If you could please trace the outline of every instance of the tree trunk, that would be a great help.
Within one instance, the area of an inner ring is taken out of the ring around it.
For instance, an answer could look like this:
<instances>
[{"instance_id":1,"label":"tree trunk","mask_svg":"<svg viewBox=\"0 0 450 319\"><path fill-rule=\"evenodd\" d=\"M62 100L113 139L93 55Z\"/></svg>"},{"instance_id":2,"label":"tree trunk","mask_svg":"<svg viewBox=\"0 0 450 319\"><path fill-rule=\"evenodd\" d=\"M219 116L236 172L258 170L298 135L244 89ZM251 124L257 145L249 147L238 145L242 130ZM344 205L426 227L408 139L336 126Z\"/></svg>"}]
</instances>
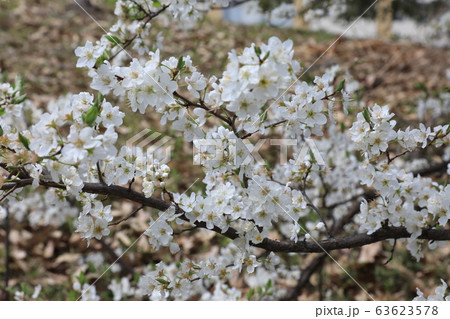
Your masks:
<instances>
[{"instance_id":1,"label":"tree trunk","mask_svg":"<svg viewBox=\"0 0 450 319\"><path fill-rule=\"evenodd\" d=\"M387 40L391 39L392 35L392 23L393 17L392 0L379 0L376 6L376 17L377 33L377 37L382 40Z\"/></svg>"},{"instance_id":2,"label":"tree trunk","mask_svg":"<svg viewBox=\"0 0 450 319\"><path fill-rule=\"evenodd\" d=\"M297 14L294 19L294 28L296 29L305 30L303 29L308 29L308 23L305 21L303 12L304 8L303 0L294 0L295 5L297 9Z\"/></svg>"}]
</instances>

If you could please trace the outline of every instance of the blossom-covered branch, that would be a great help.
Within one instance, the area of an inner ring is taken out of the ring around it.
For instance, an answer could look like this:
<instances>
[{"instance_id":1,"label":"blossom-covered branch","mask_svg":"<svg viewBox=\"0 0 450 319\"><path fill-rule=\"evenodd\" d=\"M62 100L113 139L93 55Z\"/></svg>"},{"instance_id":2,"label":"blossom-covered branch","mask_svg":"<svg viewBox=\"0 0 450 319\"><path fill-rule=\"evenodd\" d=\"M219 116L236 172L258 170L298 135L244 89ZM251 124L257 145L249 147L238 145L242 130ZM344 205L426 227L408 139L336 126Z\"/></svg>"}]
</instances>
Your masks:
<instances>
[{"instance_id":1,"label":"blossom-covered branch","mask_svg":"<svg viewBox=\"0 0 450 319\"><path fill-rule=\"evenodd\" d=\"M253 246L275 252L297 252L310 253L352 248L363 246L379 241L390 239L409 238L411 235L405 227L383 227L370 235L364 234L360 234L344 237L338 237L320 241L297 241L287 240L281 241L264 238L262 242L257 244L252 244ZM171 207L171 203L152 197L146 198L144 194L129 189L125 187L114 185L109 186L99 183L86 183L83 188L83 192L101 195L107 195L130 200L148 207L154 208L161 211L166 211ZM423 229L419 239L424 239L437 241L450 240L450 229ZM12 183L8 183L2 186L2 190L6 190L31 185L33 181L32 179L27 179ZM224 232L218 227L214 227L212 230L231 239L235 239L239 237L236 230L231 228ZM53 182L41 180L40 185L45 187L64 188L66 186ZM205 222L194 222L196 227L208 229ZM186 214L179 207L177 213ZM187 220L187 218L183 216L183 219Z\"/></svg>"}]
</instances>

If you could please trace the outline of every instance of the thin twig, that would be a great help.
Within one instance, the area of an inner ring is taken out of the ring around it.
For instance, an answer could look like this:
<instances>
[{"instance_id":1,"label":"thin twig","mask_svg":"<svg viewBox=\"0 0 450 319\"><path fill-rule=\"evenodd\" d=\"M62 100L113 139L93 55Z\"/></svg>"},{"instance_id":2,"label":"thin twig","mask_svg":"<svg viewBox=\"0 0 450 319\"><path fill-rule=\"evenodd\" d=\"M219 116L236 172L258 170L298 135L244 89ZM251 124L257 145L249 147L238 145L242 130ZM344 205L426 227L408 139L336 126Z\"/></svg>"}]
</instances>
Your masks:
<instances>
[{"instance_id":1,"label":"thin twig","mask_svg":"<svg viewBox=\"0 0 450 319\"><path fill-rule=\"evenodd\" d=\"M188 106L201 108L205 110L214 116L218 118L227 124L231 126L233 126L232 120L212 110L202 103L196 103L181 95L178 91L173 92L174 96L180 99L184 102L183 106L186 107L190 107Z\"/></svg>"},{"instance_id":2,"label":"thin twig","mask_svg":"<svg viewBox=\"0 0 450 319\"><path fill-rule=\"evenodd\" d=\"M329 237L332 238L333 236L329 228L328 227L324 217L319 210L312 202L306 193L306 180L308 176L309 172L308 172L303 179L303 186L300 190L303 195L305 198L309 206L317 213L324 225Z\"/></svg>"},{"instance_id":3,"label":"thin twig","mask_svg":"<svg viewBox=\"0 0 450 319\"><path fill-rule=\"evenodd\" d=\"M392 248L390 254L391 252L390 258L383 264L386 265L393 259L393 258L396 246L397 240L398 239L394 239L393 247Z\"/></svg>"},{"instance_id":4,"label":"thin twig","mask_svg":"<svg viewBox=\"0 0 450 319\"><path fill-rule=\"evenodd\" d=\"M334 203L330 205L324 205L324 208L327 209L333 209L339 206L346 204L350 202L352 202L360 197L364 196L365 194L366 193L363 193L355 195L348 199L338 202Z\"/></svg>"},{"instance_id":5,"label":"thin twig","mask_svg":"<svg viewBox=\"0 0 450 319\"><path fill-rule=\"evenodd\" d=\"M145 207L143 205L138 208L125 217L115 222L110 222L108 226L118 225L119 224L127 220L136 214Z\"/></svg>"},{"instance_id":6,"label":"thin twig","mask_svg":"<svg viewBox=\"0 0 450 319\"><path fill-rule=\"evenodd\" d=\"M411 151L407 150L403 152L399 154L398 154L391 158L390 159L389 154L387 151L386 154L388 158L388 164L390 163L397 158L402 156L410 152Z\"/></svg>"},{"instance_id":7,"label":"thin twig","mask_svg":"<svg viewBox=\"0 0 450 319\"><path fill-rule=\"evenodd\" d=\"M449 133L450 135L450 131L443 132L445 131L441 130L435 133L437 134L434 137L425 147L427 147L433 144L437 139L446 137ZM392 162L393 160L406 154L412 151L413 150L405 150L405 151L391 158L390 157L389 151L386 151L386 155L388 160L388 164Z\"/></svg>"},{"instance_id":8,"label":"thin twig","mask_svg":"<svg viewBox=\"0 0 450 319\"><path fill-rule=\"evenodd\" d=\"M128 186L128 191L131 192L132 190L132 186L135 180L134 176Z\"/></svg>"},{"instance_id":9,"label":"thin twig","mask_svg":"<svg viewBox=\"0 0 450 319\"><path fill-rule=\"evenodd\" d=\"M147 19L145 20L143 24L142 29L144 29L147 24L154 18L164 11L170 6L168 5L164 5L161 9L153 13L148 13L144 10L142 8L142 10L146 15ZM138 34L135 34L135 35L123 43L123 45L120 45L120 43L116 43L120 46L120 50L119 50L108 59L110 61L116 57L117 55L123 51L137 38Z\"/></svg>"},{"instance_id":10,"label":"thin twig","mask_svg":"<svg viewBox=\"0 0 450 319\"><path fill-rule=\"evenodd\" d=\"M106 185L105 181L104 181L102 172L101 171L99 162L97 162L96 164L98 175L98 176L100 183L104 184Z\"/></svg>"},{"instance_id":11,"label":"thin twig","mask_svg":"<svg viewBox=\"0 0 450 319\"><path fill-rule=\"evenodd\" d=\"M9 195L18 187L18 185L14 185L16 186L12 188L8 191L0 198L0 202L1 202Z\"/></svg>"},{"instance_id":12,"label":"thin twig","mask_svg":"<svg viewBox=\"0 0 450 319\"><path fill-rule=\"evenodd\" d=\"M174 235L179 235L185 232L191 231L199 228L198 226L194 226L194 227L183 229L177 232L174 232L173 235L176 236Z\"/></svg>"},{"instance_id":13,"label":"thin twig","mask_svg":"<svg viewBox=\"0 0 450 319\"><path fill-rule=\"evenodd\" d=\"M286 122L288 121L286 120L283 120L279 121L275 123L268 125L264 127L265 129L269 128L273 128L277 126ZM257 133L259 131L254 131L256 132L248 133L246 134L239 138L244 139L245 139Z\"/></svg>"}]
</instances>

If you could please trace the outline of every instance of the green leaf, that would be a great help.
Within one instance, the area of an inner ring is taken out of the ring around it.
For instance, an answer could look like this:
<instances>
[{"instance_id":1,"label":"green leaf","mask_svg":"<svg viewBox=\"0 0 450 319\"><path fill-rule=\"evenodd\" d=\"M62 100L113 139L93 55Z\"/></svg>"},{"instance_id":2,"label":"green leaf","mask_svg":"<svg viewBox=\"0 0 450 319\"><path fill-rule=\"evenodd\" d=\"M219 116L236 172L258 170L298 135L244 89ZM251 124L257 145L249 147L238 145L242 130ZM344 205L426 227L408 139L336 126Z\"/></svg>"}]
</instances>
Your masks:
<instances>
[{"instance_id":1,"label":"green leaf","mask_svg":"<svg viewBox=\"0 0 450 319\"><path fill-rule=\"evenodd\" d=\"M101 103L102 103L104 99L104 95L100 93L99 93L96 100L94 104L97 108L97 109L101 109L99 107Z\"/></svg>"},{"instance_id":2,"label":"green leaf","mask_svg":"<svg viewBox=\"0 0 450 319\"><path fill-rule=\"evenodd\" d=\"M268 116L268 112L266 109L261 116L260 115L260 119L264 122L267 118Z\"/></svg>"},{"instance_id":3,"label":"green leaf","mask_svg":"<svg viewBox=\"0 0 450 319\"><path fill-rule=\"evenodd\" d=\"M364 118L366 121L367 122L370 124L371 124L370 115L370 114L366 108L364 108L362 113Z\"/></svg>"},{"instance_id":4,"label":"green leaf","mask_svg":"<svg viewBox=\"0 0 450 319\"><path fill-rule=\"evenodd\" d=\"M32 291L31 292L31 287L27 284L26 283L22 283L21 285L21 289L24 293L27 296L31 295Z\"/></svg>"},{"instance_id":5,"label":"green leaf","mask_svg":"<svg viewBox=\"0 0 450 319\"><path fill-rule=\"evenodd\" d=\"M264 61L268 59L270 55L270 51L268 51L265 55L263 59L262 60Z\"/></svg>"},{"instance_id":6,"label":"green leaf","mask_svg":"<svg viewBox=\"0 0 450 319\"><path fill-rule=\"evenodd\" d=\"M0 125L0 136L2 136L4 132L2 127Z\"/></svg>"},{"instance_id":7,"label":"green leaf","mask_svg":"<svg viewBox=\"0 0 450 319\"><path fill-rule=\"evenodd\" d=\"M17 76L15 79L14 89L19 92L23 87L24 81L22 77L21 76Z\"/></svg>"},{"instance_id":8,"label":"green leaf","mask_svg":"<svg viewBox=\"0 0 450 319\"><path fill-rule=\"evenodd\" d=\"M268 171L271 171L271 167L269 162L266 158L265 161L264 165L265 167Z\"/></svg>"},{"instance_id":9,"label":"green leaf","mask_svg":"<svg viewBox=\"0 0 450 319\"><path fill-rule=\"evenodd\" d=\"M2 107L0 107L0 116L4 115L5 113L5 109Z\"/></svg>"},{"instance_id":10,"label":"green leaf","mask_svg":"<svg viewBox=\"0 0 450 319\"><path fill-rule=\"evenodd\" d=\"M23 95L13 98L12 101L13 104L20 104L24 102L27 98L27 94L23 94Z\"/></svg>"},{"instance_id":11,"label":"green leaf","mask_svg":"<svg viewBox=\"0 0 450 319\"><path fill-rule=\"evenodd\" d=\"M166 285L168 282L165 280L161 278L158 278L155 280L162 284Z\"/></svg>"},{"instance_id":12,"label":"green leaf","mask_svg":"<svg viewBox=\"0 0 450 319\"><path fill-rule=\"evenodd\" d=\"M255 292L255 289L253 288L251 288L248 293L247 296L246 296L248 300L252 298Z\"/></svg>"},{"instance_id":13,"label":"green leaf","mask_svg":"<svg viewBox=\"0 0 450 319\"><path fill-rule=\"evenodd\" d=\"M269 279L265 287L265 290L268 291L272 286L272 281L273 280Z\"/></svg>"},{"instance_id":14,"label":"green leaf","mask_svg":"<svg viewBox=\"0 0 450 319\"><path fill-rule=\"evenodd\" d=\"M335 91L335 92L339 92L344 88L345 80L344 78L339 84L336 90Z\"/></svg>"},{"instance_id":15,"label":"green leaf","mask_svg":"<svg viewBox=\"0 0 450 319\"><path fill-rule=\"evenodd\" d=\"M97 57L96 63L96 67L100 67L103 63L104 61L109 60L109 59L112 55L110 50L105 50L102 55L98 58Z\"/></svg>"},{"instance_id":16,"label":"green leaf","mask_svg":"<svg viewBox=\"0 0 450 319\"><path fill-rule=\"evenodd\" d=\"M98 111L98 107L95 105L94 105L85 113L87 114L83 114L82 117L83 120L87 125L91 126L94 124L99 112Z\"/></svg>"},{"instance_id":17,"label":"green leaf","mask_svg":"<svg viewBox=\"0 0 450 319\"><path fill-rule=\"evenodd\" d=\"M96 270L96 268L94 264L90 261L88 261L88 271L94 273Z\"/></svg>"},{"instance_id":18,"label":"green leaf","mask_svg":"<svg viewBox=\"0 0 450 319\"><path fill-rule=\"evenodd\" d=\"M260 295L260 297L263 293L262 287L258 287L257 290L258 295Z\"/></svg>"},{"instance_id":19,"label":"green leaf","mask_svg":"<svg viewBox=\"0 0 450 319\"><path fill-rule=\"evenodd\" d=\"M135 273L133 277L133 283L136 284L137 284L140 278L140 275L137 273Z\"/></svg>"},{"instance_id":20,"label":"green leaf","mask_svg":"<svg viewBox=\"0 0 450 319\"><path fill-rule=\"evenodd\" d=\"M179 70L183 68L185 65L185 61L184 61L182 56L181 56L178 61L177 65L177 69Z\"/></svg>"},{"instance_id":21,"label":"green leaf","mask_svg":"<svg viewBox=\"0 0 450 319\"><path fill-rule=\"evenodd\" d=\"M163 5L157 0L152 0L154 8L155 7L160 7Z\"/></svg>"},{"instance_id":22,"label":"green leaf","mask_svg":"<svg viewBox=\"0 0 450 319\"><path fill-rule=\"evenodd\" d=\"M77 292L72 290L71 292L70 290L68 297L69 297L69 301L76 301L78 297L78 293Z\"/></svg>"},{"instance_id":23,"label":"green leaf","mask_svg":"<svg viewBox=\"0 0 450 319\"><path fill-rule=\"evenodd\" d=\"M22 143L27 150L30 150L29 146L30 142L30 140L24 136L19 132L18 134L20 142Z\"/></svg>"},{"instance_id":24,"label":"green leaf","mask_svg":"<svg viewBox=\"0 0 450 319\"><path fill-rule=\"evenodd\" d=\"M345 125L342 121L340 124L340 126L341 132L345 132Z\"/></svg>"},{"instance_id":25,"label":"green leaf","mask_svg":"<svg viewBox=\"0 0 450 319\"><path fill-rule=\"evenodd\" d=\"M311 160L314 164L315 163L317 162L315 158L314 154L311 149L310 151L309 149L309 154L311 158Z\"/></svg>"},{"instance_id":26,"label":"green leaf","mask_svg":"<svg viewBox=\"0 0 450 319\"><path fill-rule=\"evenodd\" d=\"M78 275L77 279L82 286L86 281L85 278L85 274L82 272L80 272L79 277Z\"/></svg>"},{"instance_id":27,"label":"green leaf","mask_svg":"<svg viewBox=\"0 0 450 319\"><path fill-rule=\"evenodd\" d=\"M258 58L261 54L261 48L257 46L254 46L254 50L255 52L258 56Z\"/></svg>"},{"instance_id":28,"label":"green leaf","mask_svg":"<svg viewBox=\"0 0 450 319\"><path fill-rule=\"evenodd\" d=\"M120 44L120 39L117 37L113 35L106 35L105 38L111 42L115 44Z\"/></svg>"}]
</instances>

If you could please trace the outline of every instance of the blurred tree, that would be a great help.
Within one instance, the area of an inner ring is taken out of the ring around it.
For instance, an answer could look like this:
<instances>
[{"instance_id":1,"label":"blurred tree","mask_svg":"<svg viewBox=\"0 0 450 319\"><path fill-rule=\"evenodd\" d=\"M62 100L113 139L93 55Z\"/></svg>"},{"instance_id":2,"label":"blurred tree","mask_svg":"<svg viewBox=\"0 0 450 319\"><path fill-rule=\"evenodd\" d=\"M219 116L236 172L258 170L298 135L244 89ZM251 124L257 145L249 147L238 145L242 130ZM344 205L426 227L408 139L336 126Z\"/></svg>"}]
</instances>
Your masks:
<instances>
[{"instance_id":1,"label":"blurred tree","mask_svg":"<svg viewBox=\"0 0 450 319\"><path fill-rule=\"evenodd\" d=\"M425 23L442 15L450 9L450 1L446 0L379 0L376 6L376 10L370 10L364 14L366 18L376 19L377 23L377 34L379 38L384 39L390 38L392 34L391 29L391 23L393 19L409 18L421 23ZM346 7L336 16L340 19L348 21L352 21L362 15L365 11L373 2L364 0L339 0ZM329 15L336 7L332 8L332 4L336 4L336 0L327 0L323 1L315 0L309 0L302 13L304 13L311 9L320 10L323 15Z\"/></svg>"},{"instance_id":2,"label":"blurred tree","mask_svg":"<svg viewBox=\"0 0 450 319\"><path fill-rule=\"evenodd\" d=\"M294 22L294 28L297 29L306 29L308 28L308 24L305 20L303 15L300 13L304 11L305 3L307 1L301 0L294 0L295 6L296 4L297 11L299 14L295 17Z\"/></svg>"},{"instance_id":3,"label":"blurred tree","mask_svg":"<svg viewBox=\"0 0 450 319\"><path fill-rule=\"evenodd\" d=\"M263 12L266 12L271 11L279 6L283 3L293 3L293 0L259 0L259 6Z\"/></svg>"},{"instance_id":4,"label":"blurred tree","mask_svg":"<svg viewBox=\"0 0 450 319\"><path fill-rule=\"evenodd\" d=\"M376 17L377 33L377 37L384 40L389 40L392 36L392 29L393 11L392 0L379 0L376 5Z\"/></svg>"},{"instance_id":5,"label":"blurred tree","mask_svg":"<svg viewBox=\"0 0 450 319\"><path fill-rule=\"evenodd\" d=\"M392 8L393 18L397 19L401 18L408 17L422 23L447 11L450 7L450 2L447 0L391 0L392 4ZM348 21L353 20L361 15L372 3L371 1L361 0L341 0L346 6L346 10L341 13L339 17L340 18ZM326 10L333 1L327 0L328 1L310 0L310 7L320 9ZM366 17L374 19L376 15L376 10L369 10L365 15Z\"/></svg>"}]
</instances>

